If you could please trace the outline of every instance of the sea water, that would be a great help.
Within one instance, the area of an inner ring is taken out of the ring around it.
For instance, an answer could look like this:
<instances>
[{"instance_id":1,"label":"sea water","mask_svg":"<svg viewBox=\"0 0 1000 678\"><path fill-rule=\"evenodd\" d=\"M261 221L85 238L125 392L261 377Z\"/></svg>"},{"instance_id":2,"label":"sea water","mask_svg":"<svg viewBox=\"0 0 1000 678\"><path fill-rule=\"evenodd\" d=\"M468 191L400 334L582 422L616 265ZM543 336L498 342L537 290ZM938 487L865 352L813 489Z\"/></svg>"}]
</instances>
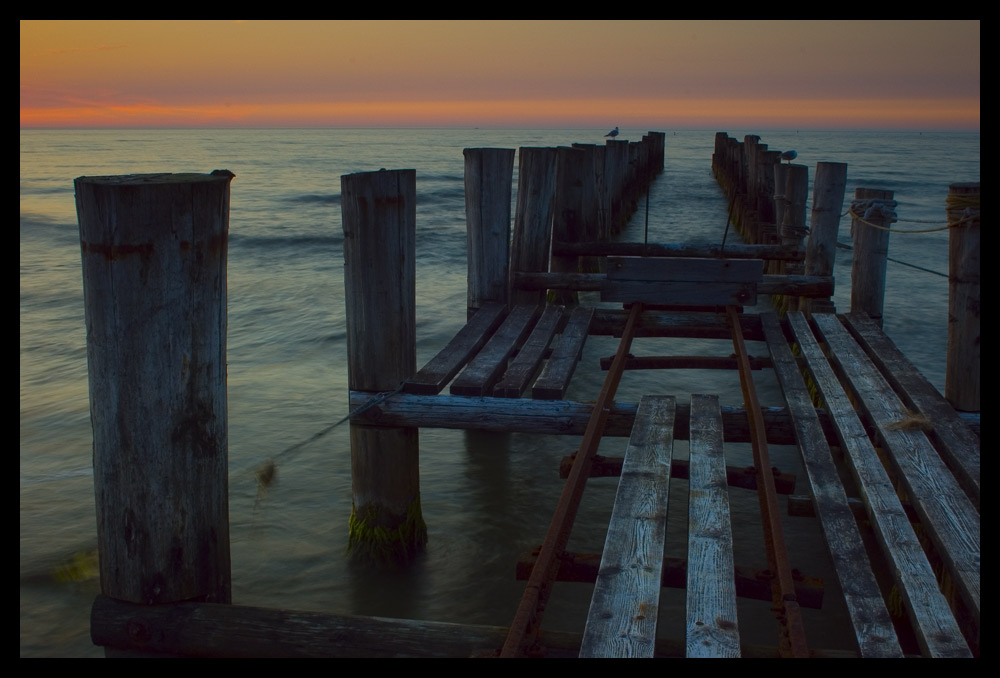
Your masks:
<instances>
[{"instance_id":1,"label":"sea water","mask_svg":"<svg viewBox=\"0 0 1000 678\"><path fill-rule=\"evenodd\" d=\"M269 607L508 626L524 587L513 578L517 556L540 543L559 495L558 460L574 451L578 438L423 429L420 434L421 499L429 534L427 552L408 568L379 571L353 564L345 550L351 501L348 426L292 450L348 412L340 175L362 171L415 168L417 177L417 361L423 365L465 321L466 273L462 148L603 144L603 130L461 129L22 130L20 134L20 656L101 656L89 640L89 608L99 589L93 557L96 533L79 240L72 181L76 176L227 170L233 171L228 268L228 375L231 539L234 603ZM813 178L817 161L848 163L847 209L855 187L893 189L898 204L896 231L929 229L943 224L949 183L980 180L979 132L757 132L775 150L795 149ZM885 331L938 389L943 391L947 320L947 231L892 235L884 317ZM652 186L622 239L655 242L720 242L726 225L727 204L710 171L715 131L667 131L665 169ZM806 611L807 636L816 646L852 648L842 603L815 519L784 517L795 568L827 580L824 611ZM741 404L738 379L734 371L627 372L617 399L636 402L643 393L673 394L686 403L692 393L719 393L725 406ZM616 479L594 479L589 483L570 545L573 550L599 553L614 497ZM765 568L755 493L731 490L738 564ZM581 631L591 585L559 583L546 617L546 628ZM595 361L614 352L616 339L592 337L568 398L593 401L603 379ZM639 339L635 354L730 354L727 342ZM776 643L767 602L739 600L744 642ZM686 494L683 480L671 483L669 556L685 557ZM668 635L683 636L683 594L666 590L659 623ZM839 250L835 269L837 310L849 310L850 251ZM780 405L780 393L768 371L754 373L764 405ZM778 466L806 481L793 447L771 450ZM253 470L268 459L276 459L277 481L260 489ZM749 445L726 445L729 464L750 464ZM625 440L605 439L599 452L620 457ZM623 128L620 138L638 140L646 130ZM840 243L849 244L849 218L841 221ZM678 441L674 453L684 458L687 445ZM766 354L764 346L750 342L751 353ZM729 130L739 140L748 131Z\"/></svg>"}]
</instances>

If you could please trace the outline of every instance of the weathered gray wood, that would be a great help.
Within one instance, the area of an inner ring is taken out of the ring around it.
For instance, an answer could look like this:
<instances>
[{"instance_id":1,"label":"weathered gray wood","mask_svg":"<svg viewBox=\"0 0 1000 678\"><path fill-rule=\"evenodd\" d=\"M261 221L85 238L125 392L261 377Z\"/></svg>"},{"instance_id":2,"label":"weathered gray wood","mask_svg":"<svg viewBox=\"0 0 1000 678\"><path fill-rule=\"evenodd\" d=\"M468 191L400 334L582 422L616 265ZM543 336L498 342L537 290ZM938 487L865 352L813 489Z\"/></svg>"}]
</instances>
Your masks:
<instances>
[{"instance_id":1,"label":"weathered gray wood","mask_svg":"<svg viewBox=\"0 0 1000 678\"><path fill-rule=\"evenodd\" d=\"M506 368L508 359L520 346L528 335L540 312L540 307L531 304L516 306L478 354L451 384L450 391L453 395L474 396L483 396L492 391L494 385Z\"/></svg>"},{"instance_id":2,"label":"weathered gray wood","mask_svg":"<svg viewBox=\"0 0 1000 678\"><path fill-rule=\"evenodd\" d=\"M403 392L427 395L436 395L483 346L506 315L506 306L500 302L483 302L481 307L469 321L436 356L415 375L405 381Z\"/></svg>"},{"instance_id":3,"label":"weathered gray wood","mask_svg":"<svg viewBox=\"0 0 1000 678\"><path fill-rule=\"evenodd\" d=\"M350 174L341 177L341 201L344 236L346 314L349 388L353 390L392 391L415 372L415 272L416 194L414 169ZM349 546L356 554L378 558L407 558L423 548L427 532L420 512L419 489L418 434L416 429L372 429L351 425L352 475L352 514L350 519Z\"/></svg>"},{"instance_id":4,"label":"weathered gray wood","mask_svg":"<svg viewBox=\"0 0 1000 678\"><path fill-rule=\"evenodd\" d=\"M582 238L584 226L583 208L584 190L584 167L587 156L585 151L573 148L561 147L557 149L557 166L555 190L553 201L552 239L574 241ZM555 272L579 272L579 264L578 257L552 254L549 270ZM555 303L573 303L573 295L562 292L554 295Z\"/></svg>"},{"instance_id":5,"label":"weathered gray wood","mask_svg":"<svg viewBox=\"0 0 1000 678\"><path fill-rule=\"evenodd\" d=\"M559 326L564 310L563 306L548 305L526 341L516 356L510 363L503 377L495 387L494 392L495 397L519 398L530 382L538 374L546 351Z\"/></svg>"},{"instance_id":6,"label":"weathered gray wood","mask_svg":"<svg viewBox=\"0 0 1000 678\"><path fill-rule=\"evenodd\" d=\"M507 303L509 284L508 262L511 225L511 198L514 149L482 148L468 148L463 151L465 159L465 192L467 225L468 315L470 319L475 311L488 301Z\"/></svg>"},{"instance_id":7,"label":"weathered gray wood","mask_svg":"<svg viewBox=\"0 0 1000 678\"><path fill-rule=\"evenodd\" d=\"M401 393L384 400L353 416L352 423L370 426L419 427L457 429L474 429L502 432L583 435L593 404L561 400L516 399L440 395L432 398ZM762 409L769 443L778 445L795 444L791 421L786 408L771 407ZM750 438L746 412L743 407L723 406L724 432L726 442L748 442ZM609 416L604 436L629 436L635 415L637 403L616 402ZM689 406L678 404L675 439L687 439ZM351 411L366 404L377 393L352 391L350 399ZM834 433L828 417L821 413L821 421L830 438Z\"/></svg>"},{"instance_id":8,"label":"weathered gray wood","mask_svg":"<svg viewBox=\"0 0 1000 678\"><path fill-rule=\"evenodd\" d=\"M832 276L835 259L837 239L845 192L847 173L846 163L818 162L816 168L809 235L806 245L805 274L817 276Z\"/></svg>"},{"instance_id":9,"label":"weathered gray wood","mask_svg":"<svg viewBox=\"0 0 1000 678\"><path fill-rule=\"evenodd\" d=\"M913 410L925 416L931 428L926 432L977 509L980 505L980 462L981 454L980 439L952 407L906 358L893 343L867 315L862 313L852 313L844 316L847 327L887 380Z\"/></svg>"},{"instance_id":10,"label":"weathered gray wood","mask_svg":"<svg viewBox=\"0 0 1000 678\"><path fill-rule=\"evenodd\" d=\"M823 314L813 320L830 348L831 360L847 378L861 409L876 428L878 437L896 470L945 566L955 581L956 587L978 626L980 617L980 516L923 432L906 426L909 413L864 352L851 337L835 316Z\"/></svg>"},{"instance_id":11,"label":"weathered gray wood","mask_svg":"<svg viewBox=\"0 0 1000 678\"><path fill-rule=\"evenodd\" d=\"M863 311L868 313L880 327L882 323L887 256L890 232L888 228L895 219L893 192L873 189L857 188L852 206L853 263L851 277L851 311Z\"/></svg>"},{"instance_id":12,"label":"weathered gray wood","mask_svg":"<svg viewBox=\"0 0 1000 678\"><path fill-rule=\"evenodd\" d=\"M600 569L602 554L578 553L567 550L561 559L556 580L562 582L595 583ZM771 575L769 570L750 567L736 564L730 574L735 582L735 595L740 598L771 601L772 597L770 583ZM802 575L795 580L796 597L802 607L812 609L822 609L825 595L823 579ZM686 558L665 557L662 564L661 588L687 589L688 562ZM521 554L518 558L515 575L518 580L526 580L537 561L537 551L528 551ZM684 460L673 459L672 466Z\"/></svg>"},{"instance_id":13,"label":"weathered gray wood","mask_svg":"<svg viewBox=\"0 0 1000 678\"><path fill-rule=\"evenodd\" d=\"M802 315L794 312L787 317L813 380L834 422L841 447L865 503L868 516L885 557L892 567L892 571L922 652L930 656L971 656L945 597L939 589L934 573L896 493L894 488L853 407ZM814 321L829 316L816 315Z\"/></svg>"},{"instance_id":14,"label":"weathered gray wood","mask_svg":"<svg viewBox=\"0 0 1000 678\"><path fill-rule=\"evenodd\" d=\"M950 187L947 213L948 223L955 225L949 231L949 282L948 349L946 365L945 397L959 410L978 412L980 408L981 354L980 319L981 305L980 282L981 256L980 183L956 183Z\"/></svg>"},{"instance_id":15,"label":"weathered gray wood","mask_svg":"<svg viewBox=\"0 0 1000 678\"><path fill-rule=\"evenodd\" d=\"M756 470L751 466L726 466L726 482L730 487L755 490L758 488ZM607 477L620 476L624 461L624 457L602 456L596 459L591 468L591 477ZM796 491L796 475L782 472L776 468L771 468L776 493L790 495ZM674 459L671 465L671 477L677 479L688 479L690 475L689 462L683 459ZM675 419L675 441L690 438L688 429L680 430L678 426L690 423L683 419L684 412L679 410ZM560 460L559 473L561 478L567 477L573 461L573 456L567 455Z\"/></svg>"},{"instance_id":16,"label":"weathered gray wood","mask_svg":"<svg viewBox=\"0 0 1000 678\"><path fill-rule=\"evenodd\" d=\"M722 431L722 420L718 397L693 394L691 398L691 413L689 459L690 471L686 624L687 657L740 657L734 572L733 547Z\"/></svg>"},{"instance_id":17,"label":"weathered gray wood","mask_svg":"<svg viewBox=\"0 0 1000 678\"><path fill-rule=\"evenodd\" d=\"M629 444L603 551L600 571L595 585L579 657L652 657L654 653L664 544L666 530L670 465L672 455L675 400L672 396L642 396Z\"/></svg>"},{"instance_id":18,"label":"weathered gray wood","mask_svg":"<svg viewBox=\"0 0 1000 678\"><path fill-rule=\"evenodd\" d=\"M571 289L583 291L600 291L609 283L605 274L566 273L536 272L534 273L514 273L512 283L516 289L540 290L553 289ZM830 277L822 277L787 275L764 275L756 290L758 294L782 294L811 297L828 297L834 292L834 279ZM613 284L633 281L612 281Z\"/></svg>"},{"instance_id":19,"label":"weathered gray wood","mask_svg":"<svg viewBox=\"0 0 1000 678\"><path fill-rule=\"evenodd\" d=\"M532 388L532 398L553 400L563 399L582 352L594 313L593 307L577 307L573 311L553 351Z\"/></svg>"},{"instance_id":20,"label":"weathered gray wood","mask_svg":"<svg viewBox=\"0 0 1000 678\"><path fill-rule=\"evenodd\" d=\"M776 245L759 245L727 242L723 248L720 244L669 243L646 243L604 242L562 242L555 239L552 244L553 254L574 254L584 256L688 257L707 258L725 257L731 259L774 259L796 261L801 261L805 255L799 248Z\"/></svg>"},{"instance_id":21,"label":"weathered gray wood","mask_svg":"<svg viewBox=\"0 0 1000 678\"><path fill-rule=\"evenodd\" d=\"M87 347L101 591L117 599L149 604L196 598L224 603L230 602L230 571L226 365L226 268L231 172L219 169L211 174L160 174L78 178L74 181L80 233Z\"/></svg>"},{"instance_id":22,"label":"weathered gray wood","mask_svg":"<svg viewBox=\"0 0 1000 678\"><path fill-rule=\"evenodd\" d=\"M837 575L842 588L861 657L901 657L902 653L890 616L882 597L831 453L800 371L774 314L762 314L762 323L777 377L794 422L800 451L808 476L814 503Z\"/></svg>"},{"instance_id":23,"label":"weathered gray wood","mask_svg":"<svg viewBox=\"0 0 1000 678\"><path fill-rule=\"evenodd\" d=\"M645 282L629 280L607 280L601 289L601 301L630 303L637 302L665 305L714 305L718 306L735 305L755 305L757 301L757 287L753 283L741 282L718 283L714 282Z\"/></svg>"},{"instance_id":24,"label":"weathered gray wood","mask_svg":"<svg viewBox=\"0 0 1000 678\"><path fill-rule=\"evenodd\" d=\"M612 256L607 259L607 276L609 280L662 281L753 282L760 282L763 276L762 260L694 258L625 257Z\"/></svg>"},{"instance_id":25,"label":"weathered gray wood","mask_svg":"<svg viewBox=\"0 0 1000 678\"><path fill-rule=\"evenodd\" d=\"M514 228L511 249L510 271L511 275L521 272L545 272L549 270L549 261L556 175L557 148L523 148L519 150L518 190ZM515 289L511 282L510 304L544 304L544 291L528 291Z\"/></svg>"},{"instance_id":26,"label":"weathered gray wood","mask_svg":"<svg viewBox=\"0 0 1000 678\"><path fill-rule=\"evenodd\" d=\"M156 606L136 606L98 595L92 610L92 638L96 644L135 651L168 653L193 657L382 658L405 657L459 657L488 656L504 643L506 628L399 619L338 615L322 613L190 602ZM547 649L576 650L579 646L579 634L542 633L540 643Z\"/></svg>"}]
</instances>

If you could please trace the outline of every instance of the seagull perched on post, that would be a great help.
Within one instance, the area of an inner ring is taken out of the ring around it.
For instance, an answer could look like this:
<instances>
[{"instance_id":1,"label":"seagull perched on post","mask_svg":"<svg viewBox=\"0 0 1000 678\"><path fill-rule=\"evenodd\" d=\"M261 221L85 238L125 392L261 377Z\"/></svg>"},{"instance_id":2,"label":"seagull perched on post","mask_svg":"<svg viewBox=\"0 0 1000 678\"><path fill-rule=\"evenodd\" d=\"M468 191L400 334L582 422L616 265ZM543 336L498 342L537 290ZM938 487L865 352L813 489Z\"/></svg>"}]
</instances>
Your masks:
<instances>
[{"instance_id":1,"label":"seagull perched on post","mask_svg":"<svg viewBox=\"0 0 1000 678\"><path fill-rule=\"evenodd\" d=\"M782 152L780 156L781 160L785 160L789 165L797 156L797 152L794 150L790 150Z\"/></svg>"},{"instance_id":2,"label":"seagull perched on post","mask_svg":"<svg viewBox=\"0 0 1000 678\"><path fill-rule=\"evenodd\" d=\"M614 138L618 136L619 132L619 128L617 126L611 131L604 136Z\"/></svg>"}]
</instances>

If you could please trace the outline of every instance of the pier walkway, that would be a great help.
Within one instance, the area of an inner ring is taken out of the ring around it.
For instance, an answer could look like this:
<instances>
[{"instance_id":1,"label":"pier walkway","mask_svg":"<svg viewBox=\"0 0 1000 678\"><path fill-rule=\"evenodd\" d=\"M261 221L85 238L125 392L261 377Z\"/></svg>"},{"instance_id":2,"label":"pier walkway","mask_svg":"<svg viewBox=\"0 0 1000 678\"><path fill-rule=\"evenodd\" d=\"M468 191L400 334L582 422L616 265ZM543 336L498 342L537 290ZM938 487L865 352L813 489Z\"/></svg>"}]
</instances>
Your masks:
<instances>
[{"instance_id":1,"label":"pier walkway","mask_svg":"<svg viewBox=\"0 0 1000 678\"><path fill-rule=\"evenodd\" d=\"M797 165L771 175L729 157L733 146L717 142L719 182L731 192L734 222L750 243L720 247L612 242L636 197L663 166L663 134L652 133L639 144L521 150L516 214L510 231L512 149L465 150L469 256L468 323L424 367L416 366L413 310L415 179L410 170L375 172L342 177L354 498L351 547L417 553L427 535L419 509L416 429L444 428L582 436L579 447L558 469L566 480L542 545L516 565L526 587L515 618L506 629L401 620L363 619L228 605L228 523L199 528L190 548L204 551L194 577L149 587L148 571L168 571L156 563L136 568L138 584L120 585L104 573L120 555L103 544L123 540L102 532L102 591L93 610L93 639L116 653L255 656L513 656L650 657L831 656L803 619L802 609L823 607L823 583L795 569L785 542L783 507L817 517L861 657L969 657L980 652L980 444L978 434L905 358L881 330L877 305L834 314L830 222L835 238L844 186L824 217L818 177L809 242L803 242L805 202L796 198ZM713 393L650 393L631 403L615 399L625 369L736 369L743 402L725 403ZM618 475L617 493L601 554L569 553L567 546L588 477ZM735 561L730 506L731 493L756 491L768 568L754 571ZM594 583L583 637L543 631L543 614L557 581ZM651 337L728 339L734 352L718 356L634 355L631 348ZM775 621L774 646L763 648L742 642L739 597L771 600ZM666 587L685 589L685 637L679 640L657 636L661 591ZM744 180L755 175L759 182L787 182L774 223L760 222L759 197ZM779 473L770 463L768 445L796 445L805 477ZM598 369L606 374L600 391L589 401L567 400L575 376ZM587 340L597 335L620 338L616 354L593 365L581 362ZM761 407L754 382L761 370L772 370L782 393L782 406ZM681 523L687 535L687 558L665 557L667 527ZM754 467L727 464L727 446L750 442ZM667 511L679 483L687 483L687 515ZM621 437L621 458L596 455L604 436ZM196 463L208 454L208 427L179 436L205 446ZM750 155L771 169L780 164L754 143ZM767 356L749 356L746 341L764 342ZM676 441L688 441L688 458L674 458ZM84 248L85 272L88 253L118 252L92 244ZM95 440L95 470L106 446ZM99 486L123 481L94 474ZM135 506L149 504L143 487ZM215 552L225 529L225 554ZM858 199L887 201L883 194Z\"/></svg>"}]
</instances>

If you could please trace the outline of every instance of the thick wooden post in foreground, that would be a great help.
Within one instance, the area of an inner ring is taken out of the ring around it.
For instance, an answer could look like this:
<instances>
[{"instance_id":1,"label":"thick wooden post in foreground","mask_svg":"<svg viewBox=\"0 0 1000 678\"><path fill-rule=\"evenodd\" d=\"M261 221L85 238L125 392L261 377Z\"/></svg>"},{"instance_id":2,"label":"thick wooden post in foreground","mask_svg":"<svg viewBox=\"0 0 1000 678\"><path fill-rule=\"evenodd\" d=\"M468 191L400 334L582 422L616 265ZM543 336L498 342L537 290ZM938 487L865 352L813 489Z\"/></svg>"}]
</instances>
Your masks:
<instances>
[{"instance_id":1,"label":"thick wooden post in foreground","mask_svg":"<svg viewBox=\"0 0 1000 678\"><path fill-rule=\"evenodd\" d=\"M858 188L851 208L854 254L851 279L851 311L866 311L878 325L882 326L886 271L890 224L896 220L894 195L893 191Z\"/></svg>"},{"instance_id":2,"label":"thick wooden post in foreground","mask_svg":"<svg viewBox=\"0 0 1000 678\"><path fill-rule=\"evenodd\" d=\"M945 396L957 410L980 412L981 347L980 328L981 299L980 294L980 183L951 184L947 204L948 224L953 225L949 232L949 296L948 339Z\"/></svg>"},{"instance_id":3,"label":"thick wooden post in foreground","mask_svg":"<svg viewBox=\"0 0 1000 678\"><path fill-rule=\"evenodd\" d=\"M415 329L415 218L416 196L414 170L383 171L342 175L341 198L344 235L345 281L349 387L351 391L383 392L396 390L402 381L416 372ZM357 555L378 560L405 560L422 550L428 537L420 508L417 429L363 427L351 423L352 492L353 500L348 547Z\"/></svg>"},{"instance_id":4,"label":"thick wooden post in foreground","mask_svg":"<svg viewBox=\"0 0 1000 678\"><path fill-rule=\"evenodd\" d=\"M493 301L507 304L509 275L508 271L511 221L512 174L515 150L494 148L468 148L464 150L465 164L465 188L467 231L468 290L468 319L486 302Z\"/></svg>"},{"instance_id":5,"label":"thick wooden post in foreground","mask_svg":"<svg viewBox=\"0 0 1000 678\"><path fill-rule=\"evenodd\" d=\"M810 223L810 233L806 247L805 274L811 276L833 276L837 238L846 185L847 167L846 163L818 162L816 168L813 199ZM832 312L833 308L832 303L826 300L810 299L801 299L809 311Z\"/></svg>"},{"instance_id":6,"label":"thick wooden post in foreground","mask_svg":"<svg viewBox=\"0 0 1000 678\"><path fill-rule=\"evenodd\" d=\"M230 603L231 587L228 507L228 458L226 371L226 265L231 172L219 170L210 174L164 174L77 178L75 185L81 244L87 342L101 589L106 596L135 603L154 604L189 600Z\"/></svg>"}]
</instances>

